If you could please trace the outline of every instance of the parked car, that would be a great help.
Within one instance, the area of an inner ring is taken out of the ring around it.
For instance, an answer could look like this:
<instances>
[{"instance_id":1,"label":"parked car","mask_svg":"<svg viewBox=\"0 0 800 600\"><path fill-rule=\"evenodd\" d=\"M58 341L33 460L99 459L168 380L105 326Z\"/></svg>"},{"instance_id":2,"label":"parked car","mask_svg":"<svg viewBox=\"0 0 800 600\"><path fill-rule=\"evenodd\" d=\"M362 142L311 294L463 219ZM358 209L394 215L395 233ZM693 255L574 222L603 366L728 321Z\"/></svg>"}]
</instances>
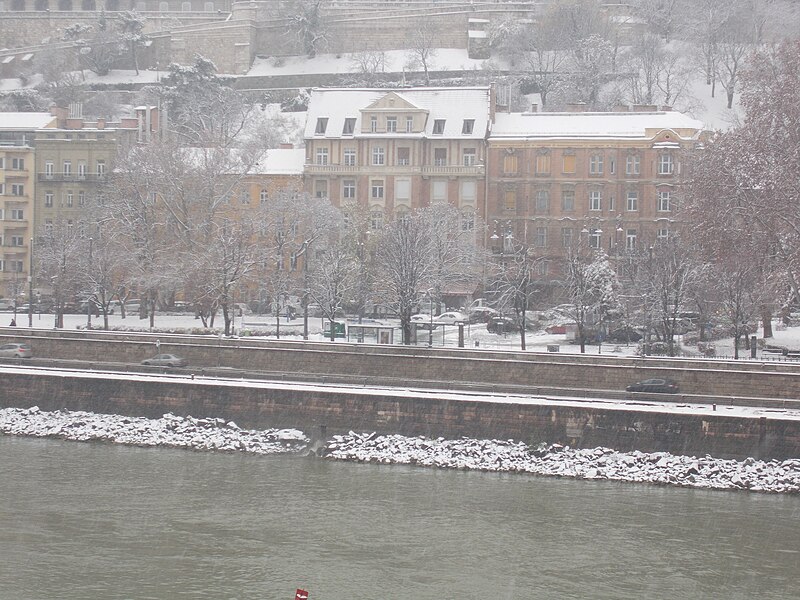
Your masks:
<instances>
[{"instance_id":1,"label":"parked car","mask_svg":"<svg viewBox=\"0 0 800 600\"><path fill-rule=\"evenodd\" d=\"M432 321L431 314L420 313L411 316L411 323L415 325L419 329L436 329L438 326L435 320L435 317Z\"/></svg>"},{"instance_id":2,"label":"parked car","mask_svg":"<svg viewBox=\"0 0 800 600\"><path fill-rule=\"evenodd\" d=\"M466 316L459 312L446 312L434 318L434 322L445 325L454 325L458 323L465 323L467 320Z\"/></svg>"},{"instance_id":3,"label":"parked car","mask_svg":"<svg viewBox=\"0 0 800 600\"><path fill-rule=\"evenodd\" d=\"M516 321L510 318L501 316L494 316L487 322L487 331L494 333L502 333L515 332L519 330L519 327Z\"/></svg>"},{"instance_id":4,"label":"parked car","mask_svg":"<svg viewBox=\"0 0 800 600\"><path fill-rule=\"evenodd\" d=\"M30 345L23 343L10 343L6 344L0 345L0 357L25 358L31 358L33 355Z\"/></svg>"},{"instance_id":5,"label":"parked car","mask_svg":"<svg viewBox=\"0 0 800 600\"><path fill-rule=\"evenodd\" d=\"M625 327L609 332L605 341L622 343L629 342L637 342L641 340L643 336L639 331L631 327Z\"/></svg>"},{"instance_id":6,"label":"parked car","mask_svg":"<svg viewBox=\"0 0 800 600\"><path fill-rule=\"evenodd\" d=\"M625 391L632 392L668 393L679 393L679 388L677 384L674 380L662 378L653 378L651 379L643 380L627 386Z\"/></svg>"},{"instance_id":7,"label":"parked car","mask_svg":"<svg viewBox=\"0 0 800 600\"><path fill-rule=\"evenodd\" d=\"M141 363L142 365L151 366L183 367L188 364L186 360L173 354L158 354L151 358L143 360Z\"/></svg>"},{"instance_id":8,"label":"parked car","mask_svg":"<svg viewBox=\"0 0 800 600\"><path fill-rule=\"evenodd\" d=\"M498 311L489 307L475 307L469 310L468 315L468 319L470 323L479 323L477 322L487 323L493 317L499 315Z\"/></svg>"}]
</instances>

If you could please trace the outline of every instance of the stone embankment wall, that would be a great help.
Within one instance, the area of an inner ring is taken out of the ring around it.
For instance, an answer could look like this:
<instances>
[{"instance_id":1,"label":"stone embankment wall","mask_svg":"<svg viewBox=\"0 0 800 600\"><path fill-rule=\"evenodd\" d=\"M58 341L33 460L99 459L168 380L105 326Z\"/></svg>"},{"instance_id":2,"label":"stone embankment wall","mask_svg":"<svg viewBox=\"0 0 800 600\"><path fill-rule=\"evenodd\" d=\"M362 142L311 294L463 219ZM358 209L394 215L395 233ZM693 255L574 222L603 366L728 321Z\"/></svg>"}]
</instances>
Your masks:
<instances>
[{"instance_id":1,"label":"stone embankment wall","mask_svg":"<svg viewBox=\"0 0 800 600\"><path fill-rule=\"evenodd\" d=\"M559 443L579 447L607 446L624 452L632 450L736 458L751 456L767 460L800 456L800 421L775 418L748 419L728 417L715 413L681 414L638 411L634 409L608 410L596 406L554 402L527 403L462 401L451 395L384 390L366 390L206 380L185 375L157 379L138 376L124 379L102 374L76 375L53 373L4 373L0 396L0 407L40 407L43 411L66 409L156 418L168 412L183 416L212 417L233 420L247 429L292 427L326 436L351 430L451 438L463 437L513 439L529 443Z\"/></svg>"},{"instance_id":2,"label":"stone embankment wall","mask_svg":"<svg viewBox=\"0 0 800 600\"><path fill-rule=\"evenodd\" d=\"M647 358L512 352L495 352L469 349L384 346L343 343L308 343L251 338L221 339L216 337L35 330L0 328L0 341L27 339L32 344L35 356L100 362L104 361L136 363L156 353L155 340L159 339L161 351L183 355L195 369L225 367L256 371L345 375L353 377L390 377L403 380L457 381L507 385L623 390L628 383L651 377L669 377L678 381L682 393L744 398L800 399L800 364Z\"/></svg>"}]
</instances>

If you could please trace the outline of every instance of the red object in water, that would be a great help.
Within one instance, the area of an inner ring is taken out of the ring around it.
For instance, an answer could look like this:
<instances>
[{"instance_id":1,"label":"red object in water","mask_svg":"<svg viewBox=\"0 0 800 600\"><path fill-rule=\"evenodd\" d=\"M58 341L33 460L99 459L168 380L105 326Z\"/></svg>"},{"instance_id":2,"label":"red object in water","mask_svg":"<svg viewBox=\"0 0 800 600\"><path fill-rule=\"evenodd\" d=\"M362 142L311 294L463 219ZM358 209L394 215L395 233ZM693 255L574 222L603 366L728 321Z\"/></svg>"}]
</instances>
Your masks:
<instances>
[{"instance_id":1,"label":"red object in water","mask_svg":"<svg viewBox=\"0 0 800 600\"><path fill-rule=\"evenodd\" d=\"M295 600L308 600L310 594L306 591L298 588L296 591Z\"/></svg>"}]
</instances>

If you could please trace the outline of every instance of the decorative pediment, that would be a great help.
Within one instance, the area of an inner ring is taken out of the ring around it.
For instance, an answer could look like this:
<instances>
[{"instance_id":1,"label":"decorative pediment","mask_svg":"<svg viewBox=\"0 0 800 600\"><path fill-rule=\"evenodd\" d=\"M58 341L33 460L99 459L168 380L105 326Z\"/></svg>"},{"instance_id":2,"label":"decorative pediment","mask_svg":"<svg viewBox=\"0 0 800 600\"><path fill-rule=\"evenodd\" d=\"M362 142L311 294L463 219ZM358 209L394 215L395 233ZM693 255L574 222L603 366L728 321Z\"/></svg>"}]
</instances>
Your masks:
<instances>
[{"instance_id":1,"label":"decorative pediment","mask_svg":"<svg viewBox=\"0 0 800 600\"><path fill-rule=\"evenodd\" d=\"M394 92L390 92L362 110L366 111L385 110L403 111L414 110L422 110L400 94Z\"/></svg>"}]
</instances>

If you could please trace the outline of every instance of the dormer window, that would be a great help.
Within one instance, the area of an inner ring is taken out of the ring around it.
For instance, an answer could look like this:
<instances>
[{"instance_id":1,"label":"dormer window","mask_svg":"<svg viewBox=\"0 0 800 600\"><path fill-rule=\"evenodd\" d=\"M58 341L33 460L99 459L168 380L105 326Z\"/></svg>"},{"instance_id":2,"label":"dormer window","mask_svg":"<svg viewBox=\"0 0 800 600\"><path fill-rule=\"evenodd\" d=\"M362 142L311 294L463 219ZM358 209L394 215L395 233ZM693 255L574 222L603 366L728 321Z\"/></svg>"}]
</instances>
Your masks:
<instances>
[{"instance_id":1,"label":"dormer window","mask_svg":"<svg viewBox=\"0 0 800 600\"><path fill-rule=\"evenodd\" d=\"M319 117L316 124L315 135L324 135L326 131L328 122L328 118Z\"/></svg>"},{"instance_id":2,"label":"dormer window","mask_svg":"<svg viewBox=\"0 0 800 600\"><path fill-rule=\"evenodd\" d=\"M475 120L473 119L464 119L462 127L462 134L468 135L473 133L474 126Z\"/></svg>"},{"instance_id":3,"label":"dormer window","mask_svg":"<svg viewBox=\"0 0 800 600\"><path fill-rule=\"evenodd\" d=\"M355 127L356 119L354 118L345 118L344 123L342 134L345 135L353 135Z\"/></svg>"},{"instance_id":4,"label":"dormer window","mask_svg":"<svg viewBox=\"0 0 800 600\"><path fill-rule=\"evenodd\" d=\"M375 133L377 132L377 116L373 115L370 118L370 132Z\"/></svg>"},{"instance_id":5,"label":"dormer window","mask_svg":"<svg viewBox=\"0 0 800 600\"><path fill-rule=\"evenodd\" d=\"M446 120L442 119L435 119L434 122L432 134L436 135L441 135L444 133Z\"/></svg>"}]
</instances>

